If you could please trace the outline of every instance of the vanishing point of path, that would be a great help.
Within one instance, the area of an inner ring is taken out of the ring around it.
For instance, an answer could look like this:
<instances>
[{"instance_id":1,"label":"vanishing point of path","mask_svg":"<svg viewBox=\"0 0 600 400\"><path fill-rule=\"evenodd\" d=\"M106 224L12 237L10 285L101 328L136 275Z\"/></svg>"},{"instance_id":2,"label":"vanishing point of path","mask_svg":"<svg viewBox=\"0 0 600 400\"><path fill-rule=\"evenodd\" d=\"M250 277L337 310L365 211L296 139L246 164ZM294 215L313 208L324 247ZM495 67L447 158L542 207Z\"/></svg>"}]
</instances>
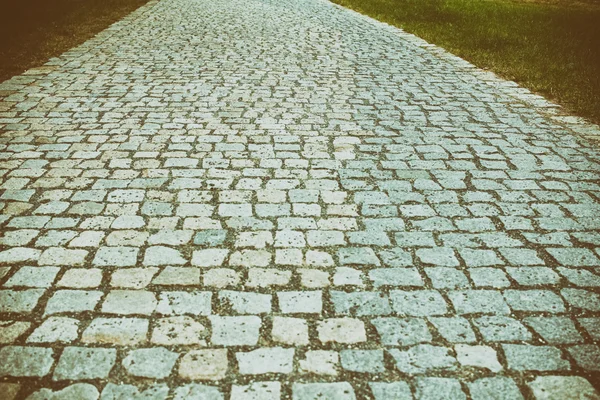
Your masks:
<instances>
[{"instance_id":1,"label":"vanishing point of path","mask_svg":"<svg viewBox=\"0 0 600 400\"><path fill-rule=\"evenodd\" d=\"M348 400L353 399L600 399L600 151L587 137L599 129L558 113L557 107L511 83L499 79L415 37L322 0L154 0L93 39L42 66L0 84L0 399Z\"/></svg>"}]
</instances>

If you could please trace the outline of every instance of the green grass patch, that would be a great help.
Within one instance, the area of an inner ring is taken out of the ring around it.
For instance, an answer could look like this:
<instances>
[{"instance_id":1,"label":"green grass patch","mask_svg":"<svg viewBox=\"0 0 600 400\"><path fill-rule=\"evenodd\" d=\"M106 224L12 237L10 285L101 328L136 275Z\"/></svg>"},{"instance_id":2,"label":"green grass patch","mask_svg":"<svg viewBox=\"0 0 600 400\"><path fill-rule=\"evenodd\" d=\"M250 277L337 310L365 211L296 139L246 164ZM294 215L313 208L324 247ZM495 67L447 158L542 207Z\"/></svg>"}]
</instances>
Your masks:
<instances>
[{"instance_id":1,"label":"green grass patch","mask_svg":"<svg viewBox=\"0 0 600 400\"><path fill-rule=\"evenodd\" d=\"M42 65L51 58L59 55L73 47L82 43L147 2L149 0L0 0L0 82L20 73L30 68Z\"/></svg>"},{"instance_id":2,"label":"green grass patch","mask_svg":"<svg viewBox=\"0 0 600 400\"><path fill-rule=\"evenodd\" d=\"M596 0L576 3L568 0L556 0L549 2L509 0L331 0L336 3L396 26L436 44L482 68L490 70L505 78L512 80L564 106L567 110L600 123L600 3Z\"/></svg>"}]
</instances>

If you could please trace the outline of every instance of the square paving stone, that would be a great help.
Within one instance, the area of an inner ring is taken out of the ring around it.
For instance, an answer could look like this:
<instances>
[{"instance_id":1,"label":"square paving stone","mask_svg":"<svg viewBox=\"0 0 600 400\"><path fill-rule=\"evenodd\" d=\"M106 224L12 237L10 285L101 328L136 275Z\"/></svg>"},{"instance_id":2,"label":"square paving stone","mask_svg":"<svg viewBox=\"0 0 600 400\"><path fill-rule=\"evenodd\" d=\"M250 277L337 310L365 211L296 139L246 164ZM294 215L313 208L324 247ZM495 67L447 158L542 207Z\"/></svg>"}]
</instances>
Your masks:
<instances>
[{"instance_id":1,"label":"square paving stone","mask_svg":"<svg viewBox=\"0 0 600 400\"><path fill-rule=\"evenodd\" d=\"M112 290L106 297L102 306L102 312L112 314L128 315L137 314L143 314L148 315L154 312L157 305L157 301L154 293L146 291L136 290Z\"/></svg>"},{"instance_id":2,"label":"square paving stone","mask_svg":"<svg viewBox=\"0 0 600 400\"><path fill-rule=\"evenodd\" d=\"M571 369L570 364L563 356L559 348L548 346L535 346L526 344L522 345L518 344L503 344L502 346L507 362L509 369L520 371L562 371Z\"/></svg>"},{"instance_id":3,"label":"square paving stone","mask_svg":"<svg viewBox=\"0 0 600 400\"><path fill-rule=\"evenodd\" d=\"M135 266L137 262L137 257L139 249L135 247L100 247L96 252L96 254L92 262L93 265L102 267L109 266L122 267L131 266Z\"/></svg>"},{"instance_id":4,"label":"square paving stone","mask_svg":"<svg viewBox=\"0 0 600 400\"><path fill-rule=\"evenodd\" d=\"M451 291L448 295L455 309L458 314L475 314L479 313L492 314L509 314L510 310L500 292L489 290L466 290L462 291Z\"/></svg>"},{"instance_id":5,"label":"square paving stone","mask_svg":"<svg viewBox=\"0 0 600 400\"><path fill-rule=\"evenodd\" d=\"M21 267L18 271L5 282L3 286L8 287L20 286L25 287L32 287L47 288L51 286L60 269L59 267Z\"/></svg>"},{"instance_id":6,"label":"square paving stone","mask_svg":"<svg viewBox=\"0 0 600 400\"><path fill-rule=\"evenodd\" d=\"M200 380L220 380L225 378L228 368L227 349L205 349L203 350L193 350L185 354L182 358L179 367L179 374L183 379Z\"/></svg>"},{"instance_id":7,"label":"square paving stone","mask_svg":"<svg viewBox=\"0 0 600 400\"><path fill-rule=\"evenodd\" d=\"M449 342L456 343L470 343L476 341L475 333L473 331L471 325L467 319L460 317L432 317L428 319L435 327L441 336Z\"/></svg>"},{"instance_id":8,"label":"square paving stone","mask_svg":"<svg viewBox=\"0 0 600 400\"><path fill-rule=\"evenodd\" d=\"M553 400L576 399L595 399L600 397L598 393L586 378L578 376L538 376L528 384L536 400Z\"/></svg>"},{"instance_id":9,"label":"square paving stone","mask_svg":"<svg viewBox=\"0 0 600 400\"><path fill-rule=\"evenodd\" d=\"M60 313L65 312L75 313L89 311L93 311L103 295L103 293L99 291L71 290L57 290L50 298L47 303L45 311L45 315Z\"/></svg>"},{"instance_id":10,"label":"square paving stone","mask_svg":"<svg viewBox=\"0 0 600 400\"><path fill-rule=\"evenodd\" d=\"M513 379L506 377L492 377L490 378L482 378L468 383L470 393L473 400L523 400L524 398Z\"/></svg>"},{"instance_id":11,"label":"square paving stone","mask_svg":"<svg viewBox=\"0 0 600 400\"><path fill-rule=\"evenodd\" d=\"M333 342L350 344L364 342L367 340L364 324L361 320L350 318L333 318L322 320L317 322L317 330L319 339L322 343Z\"/></svg>"},{"instance_id":12,"label":"square paving stone","mask_svg":"<svg viewBox=\"0 0 600 400\"><path fill-rule=\"evenodd\" d=\"M53 354L53 350L48 348L38 347L7 346L0 349L0 373L0 377L44 377L49 373L51 368L54 363Z\"/></svg>"},{"instance_id":13,"label":"square paving stone","mask_svg":"<svg viewBox=\"0 0 600 400\"><path fill-rule=\"evenodd\" d=\"M461 387L459 380L451 378L444 378L429 377L425 378L418 378L416 384L416 391L415 396L416 400L462 400L467 398Z\"/></svg>"},{"instance_id":14,"label":"square paving stone","mask_svg":"<svg viewBox=\"0 0 600 400\"><path fill-rule=\"evenodd\" d=\"M298 313L315 313L320 314L322 310L322 293L319 291L303 291L301 292L296 291L292 292L279 292L277 293L279 305L281 312L285 314Z\"/></svg>"},{"instance_id":15,"label":"square paving stone","mask_svg":"<svg viewBox=\"0 0 600 400\"><path fill-rule=\"evenodd\" d=\"M130 346L139 344L145 342L149 324L148 320L140 318L95 318L84 331L81 339L82 343L91 343L104 344L123 345Z\"/></svg>"},{"instance_id":16,"label":"square paving stone","mask_svg":"<svg viewBox=\"0 0 600 400\"><path fill-rule=\"evenodd\" d=\"M351 385L347 382L332 382L330 383L294 383L292 386L292 400L356 400L356 395Z\"/></svg>"},{"instance_id":17,"label":"square paving stone","mask_svg":"<svg viewBox=\"0 0 600 400\"><path fill-rule=\"evenodd\" d=\"M391 318L377 318L370 321L375 327L382 343L387 346L407 346L420 343L432 342L432 337L426 323L423 319L413 318L409 319Z\"/></svg>"},{"instance_id":18,"label":"square paving stone","mask_svg":"<svg viewBox=\"0 0 600 400\"><path fill-rule=\"evenodd\" d=\"M107 378L116 361L116 349L95 348L73 347L66 347L63 351L53 375L53 380L71 380L94 379L100 379Z\"/></svg>"},{"instance_id":19,"label":"square paving stone","mask_svg":"<svg viewBox=\"0 0 600 400\"><path fill-rule=\"evenodd\" d=\"M180 354L168 350L162 347L155 347L157 348L137 349L129 352L122 362L123 366L130 375L135 376L159 379L165 378L169 376L174 365Z\"/></svg>"},{"instance_id":20,"label":"square paving stone","mask_svg":"<svg viewBox=\"0 0 600 400\"><path fill-rule=\"evenodd\" d=\"M521 322L513 318L501 316L484 316L473 320L474 324L477 328L485 341L492 342L503 342L526 341L531 340L531 334Z\"/></svg>"},{"instance_id":21,"label":"square paving stone","mask_svg":"<svg viewBox=\"0 0 600 400\"><path fill-rule=\"evenodd\" d=\"M390 298L394 311L400 315L419 316L442 315L447 313L447 306L445 301L438 291L430 290L424 290L406 291L392 290L390 293Z\"/></svg>"},{"instance_id":22,"label":"square paving stone","mask_svg":"<svg viewBox=\"0 0 600 400\"><path fill-rule=\"evenodd\" d=\"M224 396L217 387L210 386L199 384L192 383L185 385L179 387L174 390L174 395L173 400L223 400L226 398Z\"/></svg>"},{"instance_id":23,"label":"square paving stone","mask_svg":"<svg viewBox=\"0 0 600 400\"><path fill-rule=\"evenodd\" d=\"M0 290L0 312L5 313L27 313L32 311L36 306L40 298L46 291L42 289L29 289L27 290L21 290L17 291L13 290Z\"/></svg>"},{"instance_id":24,"label":"square paving stone","mask_svg":"<svg viewBox=\"0 0 600 400\"><path fill-rule=\"evenodd\" d=\"M143 399L152 400L165 400L168 398L169 388L166 384L156 384L142 389L133 385L108 383L103 390L100 398L103 400L119 400L132 399L139 400ZM89 400L95 400L95 398Z\"/></svg>"},{"instance_id":25,"label":"square paving stone","mask_svg":"<svg viewBox=\"0 0 600 400\"><path fill-rule=\"evenodd\" d=\"M262 324L261 319L256 316L212 316L210 319L212 327L212 333L211 342L216 345L232 346L255 345L258 341L260 328Z\"/></svg>"},{"instance_id":26,"label":"square paving stone","mask_svg":"<svg viewBox=\"0 0 600 400\"><path fill-rule=\"evenodd\" d=\"M178 291L166 292L159 292L159 300L156 309L156 313L167 315L180 315L184 314L195 315L211 315L211 306L212 292L201 292L197 291L189 292Z\"/></svg>"},{"instance_id":27,"label":"square paving stone","mask_svg":"<svg viewBox=\"0 0 600 400\"><path fill-rule=\"evenodd\" d=\"M375 400L412 400L413 398L409 385L406 382L400 381L396 382L370 382L369 386Z\"/></svg>"},{"instance_id":28,"label":"square paving stone","mask_svg":"<svg viewBox=\"0 0 600 400\"><path fill-rule=\"evenodd\" d=\"M163 345L206 345L206 338L207 331L203 324L187 316L178 316L176 317L162 318L154 320L154 327L151 338L152 343Z\"/></svg>"},{"instance_id":29,"label":"square paving stone","mask_svg":"<svg viewBox=\"0 0 600 400\"><path fill-rule=\"evenodd\" d=\"M280 400L281 392L281 382L254 382L248 385L233 385L231 392L231 400Z\"/></svg>"},{"instance_id":30,"label":"square paving stone","mask_svg":"<svg viewBox=\"0 0 600 400\"><path fill-rule=\"evenodd\" d=\"M394 359L398 370L403 373L414 374L430 373L434 371L452 370L456 370L458 365L457 361L450 353L450 349L444 347L425 344L422 344L411 347L407 350L391 349L386 350Z\"/></svg>"},{"instance_id":31,"label":"square paving stone","mask_svg":"<svg viewBox=\"0 0 600 400\"><path fill-rule=\"evenodd\" d=\"M574 343L579 343L583 341L583 339L577 330L573 321L566 317L528 317L523 319L524 323L534 329L536 333L540 335L546 341L551 344Z\"/></svg>"},{"instance_id":32,"label":"square paving stone","mask_svg":"<svg viewBox=\"0 0 600 400\"><path fill-rule=\"evenodd\" d=\"M367 373L379 373L385 371L383 350L341 350L340 355L342 368L349 371Z\"/></svg>"},{"instance_id":33,"label":"square paving stone","mask_svg":"<svg viewBox=\"0 0 600 400\"><path fill-rule=\"evenodd\" d=\"M286 374L291 373L293 369L294 349L288 348L274 347L276 348L261 348L248 352L237 352L236 357L240 374L247 375L253 375L275 373L281 373Z\"/></svg>"}]
</instances>

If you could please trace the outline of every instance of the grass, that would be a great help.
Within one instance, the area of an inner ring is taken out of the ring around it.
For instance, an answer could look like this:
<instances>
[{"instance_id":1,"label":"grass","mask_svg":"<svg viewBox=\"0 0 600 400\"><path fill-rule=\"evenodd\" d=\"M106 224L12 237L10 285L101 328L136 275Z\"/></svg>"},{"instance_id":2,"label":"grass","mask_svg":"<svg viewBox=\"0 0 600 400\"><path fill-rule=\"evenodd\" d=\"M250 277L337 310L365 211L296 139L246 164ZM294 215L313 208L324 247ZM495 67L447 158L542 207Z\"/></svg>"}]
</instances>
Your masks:
<instances>
[{"instance_id":1,"label":"grass","mask_svg":"<svg viewBox=\"0 0 600 400\"><path fill-rule=\"evenodd\" d=\"M0 82L31 68L42 65L51 58L59 55L71 48L80 44L147 2L149 0L0 0Z\"/></svg>"},{"instance_id":2,"label":"grass","mask_svg":"<svg viewBox=\"0 0 600 400\"><path fill-rule=\"evenodd\" d=\"M600 1L590 0L577 2L569 0L347 0L331 0L336 3L396 26L436 44L484 69L490 70L505 78L512 80L564 106L567 111L600 123Z\"/></svg>"}]
</instances>

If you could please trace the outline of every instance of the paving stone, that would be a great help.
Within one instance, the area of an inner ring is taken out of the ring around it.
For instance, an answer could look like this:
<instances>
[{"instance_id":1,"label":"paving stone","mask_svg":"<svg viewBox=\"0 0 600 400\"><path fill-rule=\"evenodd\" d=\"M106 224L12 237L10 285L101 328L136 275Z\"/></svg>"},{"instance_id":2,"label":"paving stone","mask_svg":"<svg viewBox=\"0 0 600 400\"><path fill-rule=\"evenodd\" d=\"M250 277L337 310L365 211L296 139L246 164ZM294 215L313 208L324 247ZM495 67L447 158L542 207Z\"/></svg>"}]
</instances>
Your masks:
<instances>
[{"instance_id":1,"label":"paving stone","mask_svg":"<svg viewBox=\"0 0 600 400\"><path fill-rule=\"evenodd\" d=\"M591 250L582 248L548 248L547 250L562 266L574 266L578 267L593 266L600 266L600 259L593 254Z\"/></svg>"},{"instance_id":2,"label":"paving stone","mask_svg":"<svg viewBox=\"0 0 600 400\"><path fill-rule=\"evenodd\" d=\"M196 286L200 284L200 269L191 267L178 267L166 266L151 282L156 285L171 286Z\"/></svg>"},{"instance_id":3,"label":"paving stone","mask_svg":"<svg viewBox=\"0 0 600 400\"><path fill-rule=\"evenodd\" d=\"M50 298L47 303L45 310L45 315L67 312L72 313L90 311L94 310L104 293L97 291L73 290L57 290Z\"/></svg>"},{"instance_id":4,"label":"paving stone","mask_svg":"<svg viewBox=\"0 0 600 400\"><path fill-rule=\"evenodd\" d=\"M342 248L338 250L338 255L341 265L380 265L380 261L376 256L374 251L370 248L353 247L355 248Z\"/></svg>"},{"instance_id":5,"label":"paving stone","mask_svg":"<svg viewBox=\"0 0 600 400\"><path fill-rule=\"evenodd\" d=\"M466 290L464 291L451 291L448 295L455 309L458 314L472 314L476 313L497 314L507 314L511 311L499 292L490 290Z\"/></svg>"},{"instance_id":6,"label":"paving stone","mask_svg":"<svg viewBox=\"0 0 600 400\"><path fill-rule=\"evenodd\" d=\"M454 254L453 250L449 248L425 248L416 250L416 255L419 260L425 264L428 264L440 266L446 266L450 267L460 265Z\"/></svg>"},{"instance_id":7,"label":"paving stone","mask_svg":"<svg viewBox=\"0 0 600 400\"><path fill-rule=\"evenodd\" d=\"M579 289L566 288L561 290L561 293L563 297L570 306L573 307L591 311L596 312L600 310L600 294L590 291Z\"/></svg>"},{"instance_id":8,"label":"paving stone","mask_svg":"<svg viewBox=\"0 0 600 400\"><path fill-rule=\"evenodd\" d=\"M203 276L203 282L205 286L213 286L218 288L222 288L232 286L237 286L240 282L240 274L236 271L231 269L221 268L214 268L205 272Z\"/></svg>"},{"instance_id":9,"label":"paving stone","mask_svg":"<svg viewBox=\"0 0 600 400\"><path fill-rule=\"evenodd\" d=\"M279 317L274 317L273 319L272 336L274 341L290 345L305 345L309 344L308 326L305 320L297 318Z\"/></svg>"},{"instance_id":10,"label":"paving stone","mask_svg":"<svg viewBox=\"0 0 600 400\"><path fill-rule=\"evenodd\" d=\"M38 262L39 265L47 265L70 266L76 266L83 265L88 252L84 250L69 250L58 247L50 247L43 252L39 257Z\"/></svg>"},{"instance_id":11,"label":"paving stone","mask_svg":"<svg viewBox=\"0 0 600 400\"><path fill-rule=\"evenodd\" d=\"M432 341L432 337L425 321L417 318L406 319L394 318L377 318L370 321L375 327L380 338L382 344L389 346L407 346L420 343L424 343Z\"/></svg>"},{"instance_id":12,"label":"paving stone","mask_svg":"<svg viewBox=\"0 0 600 400\"><path fill-rule=\"evenodd\" d=\"M252 268L248 270L248 278L246 284L247 287L259 287L282 286L286 286L289 282L291 278L291 271L284 271L268 268Z\"/></svg>"},{"instance_id":13,"label":"paving stone","mask_svg":"<svg viewBox=\"0 0 600 400\"><path fill-rule=\"evenodd\" d=\"M28 396L26 400L65 400L70 399L93 400L97 400L100 395L97 388L91 384L85 383L75 383L77 384L70 385L60 390L53 391L53 390L45 388L35 392Z\"/></svg>"},{"instance_id":14,"label":"paving stone","mask_svg":"<svg viewBox=\"0 0 600 400\"><path fill-rule=\"evenodd\" d=\"M149 323L148 320L137 318L95 318L83 332L81 340L84 343L110 344L123 345L135 345L146 341L146 335Z\"/></svg>"},{"instance_id":15,"label":"paving stone","mask_svg":"<svg viewBox=\"0 0 600 400\"><path fill-rule=\"evenodd\" d=\"M524 323L529 326L546 341L551 344L581 343L583 339L571 319L564 317L528 317L523 319Z\"/></svg>"},{"instance_id":16,"label":"paving stone","mask_svg":"<svg viewBox=\"0 0 600 400\"><path fill-rule=\"evenodd\" d=\"M158 400L166 400L169 393L169 387L165 384L157 384L149 386L145 388L139 388L133 385L108 383L103 389L100 399L105 400L137 399Z\"/></svg>"},{"instance_id":17,"label":"paving stone","mask_svg":"<svg viewBox=\"0 0 600 400\"><path fill-rule=\"evenodd\" d=\"M434 268L424 268L426 274L432 282L434 288L439 289L455 289L469 287L470 285L467 278L462 271L453 268L439 267Z\"/></svg>"},{"instance_id":18,"label":"paving stone","mask_svg":"<svg viewBox=\"0 0 600 400\"><path fill-rule=\"evenodd\" d=\"M348 382L333 382L331 383L294 383L292 386L292 400L355 400L356 398L353 388Z\"/></svg>"},{"instance_id":19,"label":"paving stone","mask_svg":"<svg viewBox=\"0 0 600 400\"><path fill-rule=\"evenodd\" d=\"M218 388L210 386L198 384L187 384L179 387L175 389L174 394L174 400L224 400L224 395L220 392Z\"/></svg>"},{"instance_id":20,"label":"paving stone","mask_svg":"<svg viewBox=\"0 0 600 400\"><path fill-rule=\"evenodd\" d=\"M235 313L244 314L259 314L271 312L272 307L271 300L271 295L258 293L230 291L224 290L219 293L219 301L221 306L230 307Z\"/></svg>"},{"instance_id":21,"label":"paving stone","mask_svg":"<svg viewBox=\"0 0 600 400\"><path fill-rule=\"evenodd\" d=\"M123 359L122 363L128 374L135 376L160 379L165 378L169 376L174 365L180 355L161 347L156 348L138 349L132 351Z\"/></svg>"},{"instance_id":22,"label":"paving stone","mask_svg":"<svg viewBox=\"0 0 600 400\"><path fill-rule=\"evenodd\" d=\"M171 292L160 292L157 306L156 307L156 312L160 314L169 315L179 315L183 314L198 315L207 315L211 314L211 306L212 292L185 292L173 291Z\"/></svg>"},{"instance_id":23,"label":"paving stone","mask_svg":"<svg viewBox=\"0 0 600 400\"><path fill-rule=\"evenodd\" d=\"M559 313L565 310L564 304L561 298L553 292L545 290L505 290L504 295L507 302L513 310L522 311L543 311L553 313Z\"/></svg>"},{"instance_id":24,"label":"paving stone","mask_svg":"<svg viewBox=\"0 0 600 400\"><path fill-rule=\"evenodd\" d=\"M260 318L255 316L241 316L237 317L217 316L212 316L210 319L212 327L212 333L211 342L216 345L234 346L255 345L258 341L260 328L262 324Z\"/></svg>"},{"instance_id":25,"label":"paving stone","mask_svg":"<svg viewBox=\"0 0 600 400\"><path fill-rule=\"evenodd\" d=\"M179 374L183 379L200 380L220 380L225 378L228 368L227 349L205 349L203 350L193 350L187 353L183 356L179 365Z\"/></svg>"},{"instance_id":26,"label":"paving stone","mask_svg":"<svg viewBox=\"0 0 600 400\"><path fill-rule=\"evenodd\" d=\"M383 350L341 350L340 355L342 368L349 371L367 373L379 373L385 371L384 364L384 357Z\"/></svg>"},{"instance_id":27,"label":"paving stone","mask_svg":"<svg viewBox=\"0 0 600 400\"><path fill-rule=\"evenodd\" d=\"M223 244L226 239L227 235L227 230L214 230L208 229L196 233L194 237L193 243L196 245L201 245L213 247Z\"/></svg>"},{"instance_id":28,"label":"paving stone","mask_svg":"<svg viewBox=\"0 0 600 400\"><path fill-rule=\"evenodd\" d=\"M474 323L485 341L498 342L527 341L531 339L531 334L522 323L515 319L509 317L499 316L483 316L474 320Z\"/></svg>"},{"instance_id":29,"label":"paving stone","mask_svg":"<svg viewBox=\"0 0 600 400\"><path fill-rule=\"evenodd\" d=\"M571 355L575 361L578 366L586 370L596 371L600 371L600 349L597 345L589 344L585 344L573 346L568 348L568 351Z\"/></svg>"},{"instance_id":30,"label":"paving stone","mask_svg":"<svg viewBox=\"0 0 600 400\"><path fill-rule=\"evenodd\" d=\"M317 331L319 336L319 340L324 343L328 342L347 343L346 344L363 342L367 341L364 323L358 319L348 318L332 318L319 321L317 324Z\"/></svg>"},{"instance_id":31,"label":"paving stone","mask_svg":"<svg viewBox=\"0 0 600 400\"><path fill-rule=\"evenodd\" d=\"M83 289L88 288L96 288L101 284L103 275L102 270L94 268L74 268L66 270L57 284L58 287L63 287Z\"/></svg>"},{"instance_id":32,"label":"paving stone","mask_svg":"<svg viewBox=\"0 0 600 400\"><path fill-rule=\"evenodd\" d=\"M511 378L505 377L492 377L490 378L482 378L468 383L470 393L473 400L485 400L489 399L498 400L512 400L510 399L521 400L524 398L515 382Z\"/></svg>"},{"instance_id":33,"label":"paving stone","mask_svg":"<svg viewBox=\"0 0 600 400\"><path fill-rule=\"evenodd\" d=\"M507 360L508 368L513 370L524 371L532 370L537 371L545 371L570 370L570 365L568 361L564 359L559 349L551 346L538 346L510 344L503 344L502 347Z\"/></svg>"},{"instance_id":34,"label":"paving stone","mask_svg":"<svg viewBox=\"0 0 600 400\"><path fill-rule=\"evenodd\" d=\"M31 324L30 322L20 321L4 320L6 321L0 321L0 343L5 344L9 344L14 342L26 332L29 328Z\"/></svg>"},{"instance_id":35,"label":"paving stone","mask_svg":"<svg viewBox=\"0 0 600 400\"><path fill-rule=\"evenodd\" d=\"M354 286L363 287L365 286L363 273L361 270L347 267L339 267L335 269L332 281L335 286Z\"/></svg>"},{"instance_id":36,"label":"paving stone","mask_svg":"<svg viewBox=\"0 0 600 400\"><path fill-rule=\"evenodd\" d=\"M0 357L3 361L0 365L0 377L44 377L48 375L54 363L53 354L53 350L49 348L37 347L11 346L0 347Z\"/></svg>"},{"instance_id":37,"label":"paving stone","mask_svg":"<svg viewBox=\"0 0 600 400\"><path fill-rule=\"evenodd\" d=\"M22 267L5 282L3 286L8 287L16 287L20 286L25 287L30 287L47 288L51 286L54 281L56 276L60 269L57 267Z\"/></svg>"},{"instance_id":38,"label":"paving stone","mask_svg":"<svg viewBox=\"0 0 600 400\"><path fill-rule=\"evenodd\" d=\"M417 374L442 370L455 370L457 367L457 361L450 353L450 349L443 347L424 344L420 344L407 349L409 350L387 349L388 353L394 358L396 364L396 368L401 372L409 374Z\"/></svg>"},{"instance_id":39,"label":"paving stone","mask_svg":"<svg viewBox=\"0 0 600 400\"><path fill-rule=\"evenodd\" d=\"M353 292L349 293L338 291L330 291L330 299L334 306L335 313L341 315L356 315L360 316L367 315L387 315L391 313L391 309L387 297L383 293L371 292Z\"/></svg>"},{"instance_id":40,"label":"paving stone","mask_svg":"<svg viewBox=\"0 0 600 400\"><path fill-rule=\"evenodd\" d=\"M476 337L468 320L461 317L432 317L428 319L435 327L440 335L449 342L460 343L471 343L476 341Z\"/></svg>"},{"instance_id":41,"label":"paving stone","mask_svg":"<svg viewBox=\"0 0 600 400\"><path fill-rule=\"evenodd\" d=\"M474 367L485 368L493 372L498 372L503 369L502 365L499 363L496 352L494 349L488 346L476 346L460 344L455 346L456 358L461 365Z\"/></svg>"},{"instance_id":42,"label":"paving stone","mask_svg":"<svg viewBox=\"0 0 600 400\"><path fill-rule=\"evenodd\" d=\"M163 345L205 345L206 329L203 324L187 316L162 318L155 320L151 338L152 343Z\"/></svg>"},{"instance_id":43,"label":"paving stone","mask_svg":"<svg viewBox=\"0 0 600 400\"><path fill-rule=\"evenodd\" d=\"M53 380L69 380L92 379L100 379L107 378L116 361L116 349L73 347L66 347L63 351L57 364L53 374Z\"/></svg>"},{"instance_id":44,"label":"paving stone","mask_svg":"<svg viewBox=\"0 0 600 400\"><path fill-rule=\"evenodd\" d=\"M311 373L319 375L329 375L334 376L338 374L339 360L339 355L336 351L320 350L313 350L305 352L305 358L299 360L299 370L303 373Z\"/></svg>"},{"instance_id":45,"label":"paving stone","mask_svg":"<svg viewBox=\"0 0 600 400\"><path fill-rule=\"evenodd\" d=\"M0 290L0 312L6 313L10 312L23 313L31 312L36 306L41 296L44 294L45 290L41 289L31 289L27 290L16 291L12 290Z\"/></svg>"},{"instance_id":46,"label":"paving stone","mask_svg":"<svg viewBox=\"0 0 600 400\"><path fill-rule=\"evenodd\" d=\"M75 319L67 317L49 317L37 328L33 331L31 335L27 338L27 342L36 343L61 342L69 343L77 339L79 335L78 333L80 322Z\"/></svg>"},{"instance_id":47,"label":"paving stone","mask_svg":"<svg viewBox=\"0 0 600 400\"><path fill-rule=\"evenodd\" d=\"M137 262L138 249L134 247L100 247L97 251L94 260L92 261L93 265L102 267L109 266L122 267L131 266L135 266Z\"/></svg>"},{"instance_id":48,"label":"paving stone","mask_svg":"<svg viewBox=\"0 0 600 400\"><path fill-rule=\"evenodd\" d=\"M293 367L294 349L276 347L274 348L262 348L247 352L237 352L236 357L240 373L244 375L248 374L252 375L274 373L292 373Z\"/></svg>"},{"instance_id":49,"label":"paving stone","mask_svg":"<svg viewBox=\"0 0 600 400\"><path fill-rule=\"evenodd\" d=\"M442 378L429 377L425 378L420 378L417 380L415 398L418 400L432 399L430 400L459 400L467 398L461 387L460 383L457 379L449 378Z\"/></svg>"},{"instance_id":50,"label":"paving stone","mask_svg":"<svg viewBox=\"0 0 600 400\"><path fill-rule=\"evenodd\" d=\"M388 382L370 382L369 386L375 400L411 400L413 397L409 385L405 382L401 381L386 383Z\"/></svg>"},{"instance_id":51,"label":"paving stone","mask_svg":"<svg viewBox=\"0 0 600 400\"><path fill-rule=\"evenodd\" d=\"M232 385L231 400L279 400L281 395L281 384L278 382L254 382L249 385Z\"/></svg>"},{"instance_id":52,"label":"paving stone","mask_svg":"<svg viewBox=\"0 0 600 400\"><path fill-rule=\"evenodd\" d=\"M600 337L600 318L579 318L578 321L579 323L585 330L594 340L598 340Z\"/></svg>"},{"instance_id":53,"label":"paving stone","mask_svg":"<svg viewBox=\"0 0 600 400\"><path fill-rule=\"evenodd\" d=\"M600 396L587 379L577 376L538 376L528 384L536 400L555 400L580 399L584 398L595 399L600 398Z\"/></svg>"},{"instance_id":54,"label":"paving stone","mask_svg":"<svg viewBox=\"0 0 600 400\"><path fill-rule=\"evenodd\" d=\"M424 282L420 274L416 268L378 268L376 269L371 269L368 275L372 283L375 287L388 286L396 287L411 286L419 287L424 286Z\"/></svg>"},{"instance_id":55,"label":"paving stone","mask_svg":"<svg viewBox=\"0 0 600 400\"><path fill-rule=\"evenodd\" d=\"M175 265L182 265L188 262L184 259L179 251L168 247L162 246L153 246L146 249L144 257L143 264L147 266Z\"/></svg>"},{"instance_id":56,"label":"paving stone","mask_svg":"<svg viewBox=\"0 0 600 400\"><path fill-rule=\"evenodd\" d=\"M398 315L419 316L441 315L446 314L447 310L446 303L441 295L436 291L430 290L402 291L392 290L390 293L390 299L394 310Z\"/></svg>"},{"instance_id":57,"label":"paving stone","mask_svg":"<svg viewBox=\"0 0 600 400\"><path fill-rule=\"evenodd\" d=\"M157 301L154 293L146 291L130 290L112 290L107 295L102 305L102 312L112 314L128 315L137 314L144 314L148 315L154 312L157 306Z\"/></svg>"}]
</instances>

